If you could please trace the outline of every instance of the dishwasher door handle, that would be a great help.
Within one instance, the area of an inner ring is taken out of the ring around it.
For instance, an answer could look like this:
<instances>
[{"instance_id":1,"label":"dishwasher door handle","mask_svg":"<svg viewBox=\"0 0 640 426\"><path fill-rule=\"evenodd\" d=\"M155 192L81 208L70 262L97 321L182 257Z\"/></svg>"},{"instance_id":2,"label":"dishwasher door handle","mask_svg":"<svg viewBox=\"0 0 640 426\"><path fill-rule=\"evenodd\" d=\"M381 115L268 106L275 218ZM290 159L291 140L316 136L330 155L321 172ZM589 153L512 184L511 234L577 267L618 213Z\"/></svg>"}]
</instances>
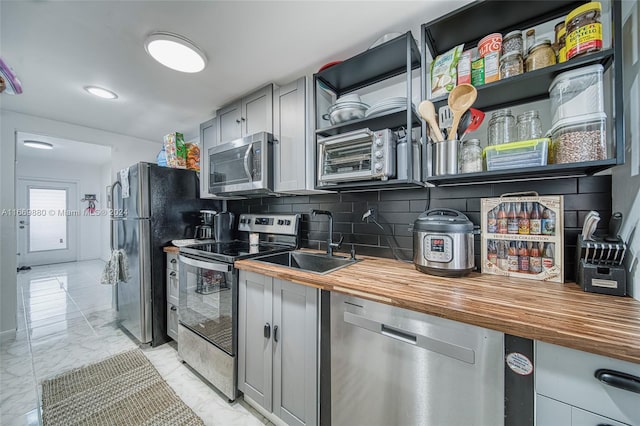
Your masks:
<instances>
[{"instance_id":1,"label":"dishwasher door handle","mask_svg":"<svg viewBox=\"0 0 640 426\"><path fill-rule=\"evenodd\" d=\"M378 321L359 315L348 312L344 312L344 321L350 324L387 337L431 351L471 364L475 364L475 353L473 349L468 348L418 334L395 327L390 326Z\"/></svg>"}]
</instances>

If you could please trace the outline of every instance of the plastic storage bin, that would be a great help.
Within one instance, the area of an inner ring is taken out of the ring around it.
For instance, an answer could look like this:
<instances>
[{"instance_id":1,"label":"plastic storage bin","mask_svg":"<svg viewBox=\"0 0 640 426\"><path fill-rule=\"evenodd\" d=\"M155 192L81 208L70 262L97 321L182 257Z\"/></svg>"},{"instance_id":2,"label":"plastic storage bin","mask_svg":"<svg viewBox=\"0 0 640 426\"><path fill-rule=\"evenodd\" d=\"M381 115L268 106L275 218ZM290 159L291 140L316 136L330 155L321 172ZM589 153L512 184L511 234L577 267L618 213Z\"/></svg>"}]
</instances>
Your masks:
<instances>
[{"instance_id":1,"label":"plastic storage bin","mask_svg":"<svg viewBox=\"0 0 640 426\"><path fill-rule=\"evenodd\" d=\"M518 168L542 166L547 165L548 153L548 149L550 142L550 138L542 138L532 140L515 142L486 147L483 153L486 159L487 170L489 171Z\"/></svg>"},{"instance_id":2,"label":"plastic storage bin","mask_svg":"<svg viewBox=\"0 0 640 426\"><path fill-rule=\"evenodd\" d=\"M597 113L569 118L557 122L551 130L552 150L552 157L555 163L569 163L602 160L607 158L606 135L606 119L607 117L605 113Z\"/></svg>"},{"instance_id":3,"label":"plastic storage bin","mask_svg":"<svg viewBox=\"0 0 640 426\"><path fill-rule=\"evenodd\" d=\"M558 75L552 82L549 89L551 104L551 109L552 119L554 124L564 119L581 115L600 113L604 113L603 65L598 64L593 65L565 72Z\"/></svg>"}]
</instances>

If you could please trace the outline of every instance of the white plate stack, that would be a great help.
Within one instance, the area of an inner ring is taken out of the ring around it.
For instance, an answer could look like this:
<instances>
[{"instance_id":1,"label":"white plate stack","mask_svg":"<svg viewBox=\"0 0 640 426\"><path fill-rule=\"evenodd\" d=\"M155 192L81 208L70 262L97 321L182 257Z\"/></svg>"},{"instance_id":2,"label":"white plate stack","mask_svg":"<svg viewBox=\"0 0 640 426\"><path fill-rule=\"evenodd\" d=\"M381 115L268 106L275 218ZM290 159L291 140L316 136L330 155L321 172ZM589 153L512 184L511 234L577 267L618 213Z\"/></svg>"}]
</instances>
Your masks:
<instances>
[{"instance_id":1,"label":"white plate stack","mask_svg":"<svg viewBox=\"0 0 640 426\"><path fill-rule=\"evenodd\" d=\"M372 105L365 113L365 118L374 115L381 114L397 109L402 108L406 108L407 102L407 97L393 97L384 99Z\"/></svg>"}]
</instances>

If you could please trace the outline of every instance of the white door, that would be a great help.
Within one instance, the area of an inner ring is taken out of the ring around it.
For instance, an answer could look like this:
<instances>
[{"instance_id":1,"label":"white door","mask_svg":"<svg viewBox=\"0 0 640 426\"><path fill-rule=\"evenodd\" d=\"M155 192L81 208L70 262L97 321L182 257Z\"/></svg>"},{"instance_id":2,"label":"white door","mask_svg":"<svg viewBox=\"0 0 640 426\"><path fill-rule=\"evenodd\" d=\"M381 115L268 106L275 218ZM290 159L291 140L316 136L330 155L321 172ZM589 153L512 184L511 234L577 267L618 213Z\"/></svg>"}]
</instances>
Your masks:
<instances>
[{"instance_id":1,"label":"white door","mask_svg":"<svg viewBox=\"0 0 640 426\"><path fill-rule=\"evenodd\" d=\"M18 266L33 266L56 263L77 261L77 231L79 216L83 213L78 210L76 183L72 182L31 180L18 178L17 185Z\"/></svg>"}]
</instances>

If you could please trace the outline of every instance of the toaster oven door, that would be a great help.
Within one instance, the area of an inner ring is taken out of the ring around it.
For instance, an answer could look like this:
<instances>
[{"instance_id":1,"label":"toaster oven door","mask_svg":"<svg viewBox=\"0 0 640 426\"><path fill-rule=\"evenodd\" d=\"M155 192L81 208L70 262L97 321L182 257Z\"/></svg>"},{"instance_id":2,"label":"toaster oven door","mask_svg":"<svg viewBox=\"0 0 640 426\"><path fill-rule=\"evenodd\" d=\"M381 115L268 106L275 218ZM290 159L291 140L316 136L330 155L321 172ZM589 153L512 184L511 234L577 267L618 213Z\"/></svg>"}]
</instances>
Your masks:
<instances>
[{"instance_id":1,"label":"toaster oven door","mask_svg":"<svg viewBox=\"0 0 640 426\"><path fill-rule=\"evenodd\" d=\"M373 140L373 134L370 130L365 129L319 140L318 145L318 179L320 183L325 183L340 182L371 179L373 175L373 168L375 167L372 150Z\"/></svg>"}]
</instances>

